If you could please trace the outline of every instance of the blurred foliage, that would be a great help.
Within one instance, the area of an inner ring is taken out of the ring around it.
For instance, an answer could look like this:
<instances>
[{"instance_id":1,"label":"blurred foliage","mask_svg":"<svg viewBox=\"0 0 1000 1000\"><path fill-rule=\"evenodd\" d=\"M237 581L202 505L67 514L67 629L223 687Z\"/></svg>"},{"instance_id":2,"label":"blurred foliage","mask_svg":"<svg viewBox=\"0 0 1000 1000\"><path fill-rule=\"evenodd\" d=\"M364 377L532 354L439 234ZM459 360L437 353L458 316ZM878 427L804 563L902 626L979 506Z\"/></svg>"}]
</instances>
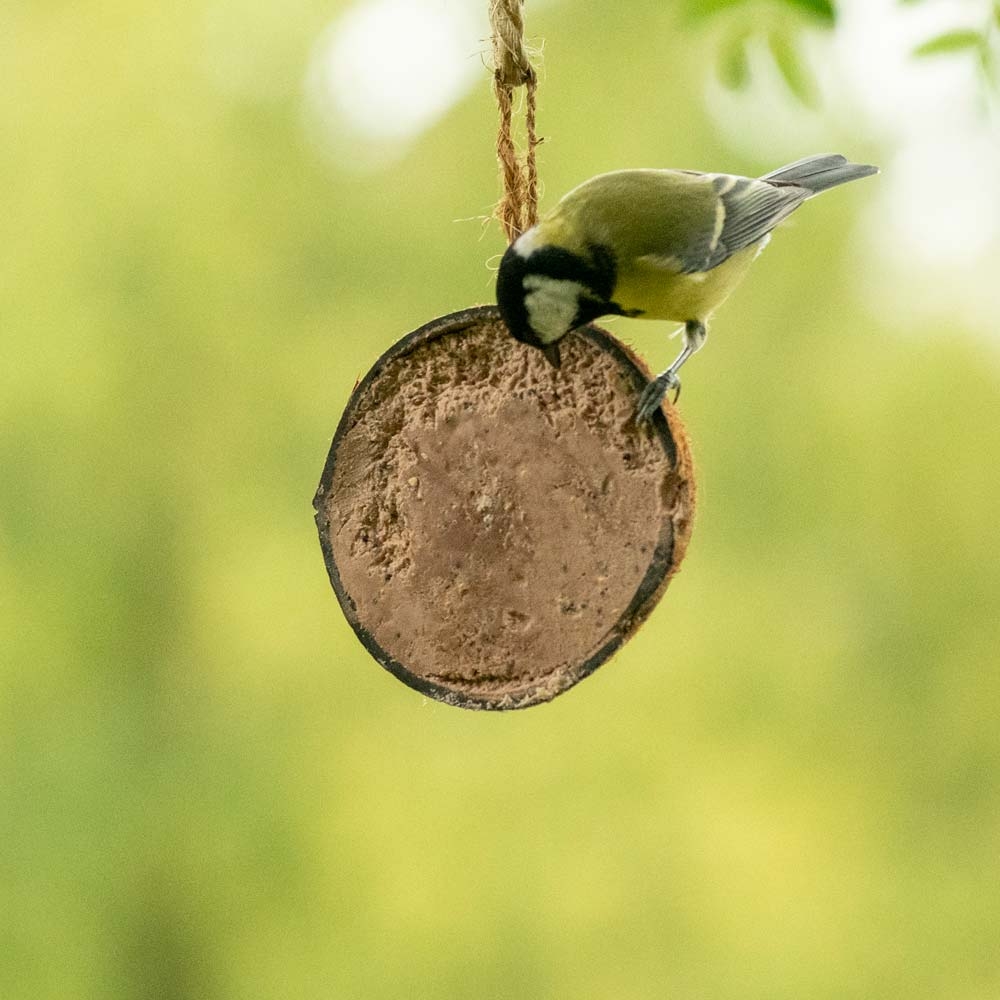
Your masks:
<instances>
[{"instance_id":1,"label":"blurred foliage","mask_svg":"<svg viewBox=\"0 0 1000 1000\"><path fill-rule=\"evenodd\" d=\"M818 94L815 80L797 50L794 42L784 30L772 30L768 36L768 44L775 63L789 89L804 105L814 108L818 106Z\"/></svg>"},{"instance_id":2,"label":"blurred foliage","mask_svg":"<svg viewBox=\"0 0 1000 1000\"><path fill-rule=\"evenodd\" d=\"M812 15L823 23L829 25L834 25L836 18L836 11L830 0L784 0L788 5Z\"/></svg>"},{"instance_id":3,"label":"blurred foliage","mask_svg":"<svg viewBox=\"0 0 1000 1000\"><path fill-rule=\"evenodd\" d=\"M913 51L917 56L924 56L973 49L977 49L984 44L985 38L980 32L972 30L956 30L944 33L921 44Z\"/></svg>"},{"instance_id":4,"label":"blurred foliage","mask_svg":"<svg viewBox=\"0 0 1000 1000\"><path fill-rule=\"evenodd\" d=\"M816 109L820 103L816 81L801 51L802 31L810 27L832 28L836 24L837 10L829 0L685 0L685 11L692 22L721 18L726 26L717 50L716 63L718 79L726 88L737 90L749 86L752 76L748 47L759 37L764 37L773 62L790 93L805 106ZM1000 61L1000 4L995 0L989 0L987 17L981 29L958 28L946 31L917 46L913 53L919 57L961 52L972 54L976 59L984 81L991 87L997 86ZM905 4L919 3L923 0L899 0Z\"/></svg>"},{"instance_id":5,"label":"blurred foliage","mask_svg":"<svg viewBox=\"0 0 1000 1000\"><path fill-rule=\"evenodd\" d=\"M812 74L798 50L802 28L809 26L833 27L836 22L836 10L830 0L784 0L765 2L758 0L686 0L686 13L693 22L724 15L728 26L719 46L716 63L719 80L729 89L742 89L750 83L752 74L748 48L758 36L764 37L774 64L789 90L803 105L815 108L818 104L818 90Z\"/></svg>"},{"instance_id":6,"label":"blurred foliage","mask_svg":"<svg viewBox=\"0 0 1000 1000\"><path fill-rule=\"evenodd\" d=\"M750 83L750 71L747 44L751 37L750 29L742 28L730 33L721 46L718 63L718 72L721 82L731 90L742 89Z\"/></svg>"},{"instance_id":7,"label":"blurred foliage","mask_svg":"<svg viewBox=\"0 0 1000 1000\"><path fill-rule=\"evenodd\" d=\"M687 371L682 407L697 459L701 504L685 568L638 637L596 675L551 705L504 717L465 713L425 701L373 665L340 616L326 579L309 506L338 417L356 379L393 340L434 316L490 299L499 233L457 220L487 213L496 196L495 113L488 78L397 163L370 174L328 162L302 127L302 78L316 39L339 8L312 0L133 3L13 3L0 12L3 252L0 265L0 989L3 1000L534 997L982 1000L1000 995L995 929L1000 923L1000 700L997 532L1000 438L995 331L897 316L891 302L859 300L877 266L855 223L888 175L817 199L777 238L715 323L709 344ZM539 8L530 31L547 38L542 165L547 202L585 177L616 166L671 163L756 173L775 167L775 133L740 155L709 118L703 85L717 42L659 1ZM884 152L830 115L803 154L834 149L879 162ZM674 354L659 325L620 321L613 327L659 366Z\"/></svg>"},{"instance_id":8,"label":"blurred foliage","mask_svg":"<svg viewBox=\"0 0 1000 1000\"><path fill-rule=\"evenodd\" d=\"M684 7L688 16L692 18L701 18L729 12L738 9L754 9L759 10L768 8L787 11L791 10L808 14L825 24L832 25L836 19L836 10L830 0L775 0L724 0L684 0Z\"/></svg>"},{"instance_id":9,"label":"blurred foliage","mask_svg":"<svg viewBox=\"0 0 1000 1000\"><path fill-rule=\"evenodd\" d=\"M946 31L923 42L914 49L914 55L920 58L958 53L971 55L975 58L984 84L994 90L1000 85L1000 75L997 70L1000 65L1000 2L992 1L981 29L962 28Z\"/></svg>"}]
</instances>

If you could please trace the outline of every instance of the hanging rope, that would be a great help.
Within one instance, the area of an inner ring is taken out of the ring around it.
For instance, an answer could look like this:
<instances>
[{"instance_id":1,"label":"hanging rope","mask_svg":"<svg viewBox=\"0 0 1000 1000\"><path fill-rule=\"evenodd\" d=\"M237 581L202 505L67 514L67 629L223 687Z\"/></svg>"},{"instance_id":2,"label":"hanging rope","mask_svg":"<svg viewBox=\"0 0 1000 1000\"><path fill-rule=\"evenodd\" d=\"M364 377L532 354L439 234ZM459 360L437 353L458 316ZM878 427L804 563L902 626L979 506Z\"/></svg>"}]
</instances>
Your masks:
<instances>
[{"instance_id":1,"label":"hanging rope","mask_svg":"<svg viewBox=\"0 0 1000 1000\"><path fill-rule=\"evenodd\" d=\"M509 243L537 222L538 181L535 148L539 143L535 129L535 97L537 78L524 45L523 0L491 0L489 9L494 61L494 88L500 116L496 146L503 188L503 194L495 210ZM513 135L513 92L519 85L526 88L525 114L526 150L523 159L519 155Z\"/></svg>"}]
</instances>

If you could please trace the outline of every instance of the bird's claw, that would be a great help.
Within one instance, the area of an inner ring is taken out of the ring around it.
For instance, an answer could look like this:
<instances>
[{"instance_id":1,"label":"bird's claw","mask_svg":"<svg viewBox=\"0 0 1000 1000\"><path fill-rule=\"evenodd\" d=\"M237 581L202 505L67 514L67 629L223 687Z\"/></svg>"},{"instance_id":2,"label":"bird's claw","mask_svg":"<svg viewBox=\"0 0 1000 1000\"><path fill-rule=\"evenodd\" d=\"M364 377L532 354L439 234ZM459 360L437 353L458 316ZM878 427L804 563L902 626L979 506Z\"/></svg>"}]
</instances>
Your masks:
<instances>
[{"instance_id":1,"label":"bird's claw","mask_svg":"<svg viewBox=\"0 0 1000 1000\"><path fill-rule=\"evenodd\" d=\"M662 402L668 391L675 390L673 402L676 403L680 395L681 383L679 377L670 369L658 375L647 384L640 397L637 409L636 418L637 422L641 424L650 420L655 412L661 407Z\"/></svg>"}]
</instances>

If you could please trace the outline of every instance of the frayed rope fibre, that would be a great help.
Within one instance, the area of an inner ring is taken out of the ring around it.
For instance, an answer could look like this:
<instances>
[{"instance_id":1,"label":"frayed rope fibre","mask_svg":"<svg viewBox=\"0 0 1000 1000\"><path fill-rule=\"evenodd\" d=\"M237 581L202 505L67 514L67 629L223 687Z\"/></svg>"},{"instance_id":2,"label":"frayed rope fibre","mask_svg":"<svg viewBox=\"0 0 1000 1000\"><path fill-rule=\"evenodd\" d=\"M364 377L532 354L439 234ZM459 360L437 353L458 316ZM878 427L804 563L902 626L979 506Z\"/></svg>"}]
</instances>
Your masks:
<instances>
[{"instance_id":1,"label":"frayed rope fibre","mask_svg":"<svg viewBox=\"0 0 1000 1000\"><path fill-rule=\"evenodd\" d=\"M495 210L509 243L537 222L538 181L535 148L539 143L535 125L535 98L537 79L524 44L523 0L490 0L489 12L492 34L494 73L494 88L500 116L496 147L503 189L503 193ZM513 92L519 85L526 88L525 113L526 148L523 158L519 155L513 135Z\"/></svg>"}]
</instances>

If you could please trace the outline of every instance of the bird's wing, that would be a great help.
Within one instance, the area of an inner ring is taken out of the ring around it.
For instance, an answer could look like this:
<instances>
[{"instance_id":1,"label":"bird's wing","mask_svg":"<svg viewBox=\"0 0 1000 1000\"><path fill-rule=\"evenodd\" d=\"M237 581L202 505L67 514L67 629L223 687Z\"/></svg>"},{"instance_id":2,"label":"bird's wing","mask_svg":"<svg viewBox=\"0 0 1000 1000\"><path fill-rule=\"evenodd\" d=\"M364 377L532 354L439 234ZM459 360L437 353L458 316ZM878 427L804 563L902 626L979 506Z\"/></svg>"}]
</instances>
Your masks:
<instances>
[{"instance_id":1,"label":"bird's wing","mask_svg":"<svg viewBox=\"0 0 1000 1000\"><path fill-rule=\"evenodd\" d=\"M733 253L761 239L805 201L810 192L806 189L795 186L780 186L754 179L732 177L713 181L724 209L723 223L718 244Z\"/></svg>"},{"instance_id":2,"label":"bird's wing","mask_svg":"<svg viewBox=\"0 0 1000 1000\"><path fill-rule=\"evenodd\" d=\"M665 268L689 274L708 271L722 263L735 253L761 240L809 196L809 191L793 185L771 184L766 181L729 175L702 175L710 182L714 197L714 217L690 232L686 241L679 245L675 238L662 251L642 255L646 261L655 264L659 259Z\"/></svg>"},{"instance_id":3,"label":"bird's wing","mask_svg":"<svg viewBox=\"0 0 1000 1000\"><path fill-rule=\"evenodd\" d=\"M684 170L643 170L618 171L594 177L569 193L542 222L550 238L573 251L586 254L593 245L605 245L613 250L621 268L633 260L677 275L710 271L735 253L760 240L809 196L810 191L790 183Z\"/></svg>"}]
</instances>

